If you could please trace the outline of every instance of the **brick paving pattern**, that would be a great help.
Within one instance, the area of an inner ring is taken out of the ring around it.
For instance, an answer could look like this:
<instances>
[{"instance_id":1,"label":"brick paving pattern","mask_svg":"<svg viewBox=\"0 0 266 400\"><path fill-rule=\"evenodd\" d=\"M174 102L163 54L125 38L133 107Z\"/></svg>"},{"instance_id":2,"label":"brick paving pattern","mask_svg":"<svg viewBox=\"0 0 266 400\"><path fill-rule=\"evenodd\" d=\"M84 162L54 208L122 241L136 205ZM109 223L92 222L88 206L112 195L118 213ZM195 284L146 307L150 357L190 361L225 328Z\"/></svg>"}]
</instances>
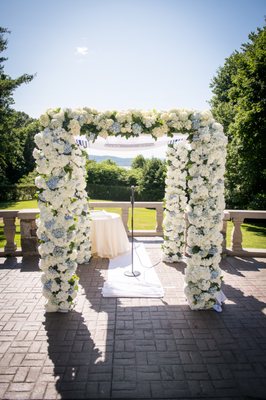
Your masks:
<instances>
[{"instance_id":1,"label":"brick paving pattern","mask_svg":"<svg viewBox=\"0 0 266 400\"><path fill-rule=\"evenodd\" d=\"M161 299L109 299L101 297L101 288L107 275L108 260L94 258L91 262L78 268L81 288L74 311L67 314L44 312L44 301L37 258L22 259L18 258L0 260L0 399L185 399L266 399L266 265L263 259L245 259L228 257L222 261L224 280L223 289L227 297L222 314L211 311L190 311L183 293L184 263L168 264L160 262L160 251L159 244L146 239L145 245L165 290L165 297Z\"/></svg>"}]
</instances>

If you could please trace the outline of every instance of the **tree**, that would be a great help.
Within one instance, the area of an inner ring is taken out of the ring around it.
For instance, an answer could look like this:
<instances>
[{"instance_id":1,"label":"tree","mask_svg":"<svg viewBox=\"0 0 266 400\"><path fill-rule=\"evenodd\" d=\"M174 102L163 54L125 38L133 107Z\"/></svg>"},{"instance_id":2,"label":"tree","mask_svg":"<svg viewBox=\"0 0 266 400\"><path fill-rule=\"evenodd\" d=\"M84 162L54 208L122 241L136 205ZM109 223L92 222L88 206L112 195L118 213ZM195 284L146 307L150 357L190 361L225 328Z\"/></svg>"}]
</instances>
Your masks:
<instances>
[{"instance_id":1,"label":"tree","mask_svg":"<svg viewBox=\"0 0 266 400\"><path fill-rule=\"evenodd\" d=\"M23 74L17 78L13 79L4 72L4 62L8 59L4 57L0 57L0 140L1 144L0 149L0 181L3 183L12 183L17 181L27 170L24 164L24 145L27 139L27 134L31 133L29 126L34 120L30 118L27 114L15 111L11 106L14 104L13 93L17 87L24 83L28 83L33 79L33 75ZM5 35L10 33L7 29L0 27L0 53L4 52L7 48L7 39L5 39ZM31 129L35 129L34 125Z\"/></svg>"},{"instance_id":2,"label":"tree","mask_svg":"<svg viewBox=\"0 0 266 400\"><path fill-rule=\"evenodd\" d=\"M166 164L166 163L158 158L152 158L147 160L144 167L143 172L140 188L140 195L143 200L152 201L162 201L164 197L165 189Z\"/></svg>"},{"instance_id":3,"label":"tree","mask_svg":"<svg viewBox=\"0 0 266 400\"><path fill-rule=\"evenodd\" d=\"M112 185L117 186L121 185L125 185L126 179L126 170L120 167L112 161L108 160L97 163L96 161L89 160L87 166L88 164L88 171L87 178L88 184L93 184L108 185L106 186Z\"/></svg>"},{"instance_id":4,"label":"tree","mask_svg":"<svg viewBox=\"0 0 266 400\"><path fill-rule=\"evenodd\" d=\"M10 111L10 106L15 103L12 96L15 89L24 83L29 83L33 79L34 75L23 74L17 78L13 79L11 77L4 73L4 68L3 63L8 59L4 57L0 57L0 105L1 115L3 111ZM7 49L7 45L8 41L4 37L5 34L10 33L6 28L0 27L0 54Z\"/></svg>"},{"instance_id":5,"label":"tree","mask_svg":"<svg viewBox=\"0 0 266 400\"><path fill-rule=\"evenodd\" d=\"M266 176L265 158L266 152L265 132L266 128L266 116L265 112L266 102L266 26L249 35L249 42L242 45L240 52L236 51L225 60L224 66L219 69L211 84L213 96L210 102L215 119L224 125L225 131L228 137L228 151L225 182L226 192L226 202L228 208L266 208L266 198L264 192Z\"/></svg>"},{"instance_id":6,"label":"tree","mask_svg":"<svg viewBox=\"0 0 266 400\"><path fill-rule=\"evenodd\" d=\"M146 161L143 155L139 154L141 155L137 155L132 161L131 165L132 169L138 169L136 168L144 169L146 162Z\"/></svg>"},{"instance_id":7,"label":"tree","mask_svg":"<svg viewBox=\"0 0 266 400\"><path fill-rule=\"evenodd\" d=\"M35 160L33 156L33 151L35 147L34 137L37 132L38 132L40 128L39 123L36 119L34 121L28 124L25 129L25 142L23 148L23 153L24 167L25 173L24 171L23 175L33 171L35 167Z\"/></svg>"}]
</instances>

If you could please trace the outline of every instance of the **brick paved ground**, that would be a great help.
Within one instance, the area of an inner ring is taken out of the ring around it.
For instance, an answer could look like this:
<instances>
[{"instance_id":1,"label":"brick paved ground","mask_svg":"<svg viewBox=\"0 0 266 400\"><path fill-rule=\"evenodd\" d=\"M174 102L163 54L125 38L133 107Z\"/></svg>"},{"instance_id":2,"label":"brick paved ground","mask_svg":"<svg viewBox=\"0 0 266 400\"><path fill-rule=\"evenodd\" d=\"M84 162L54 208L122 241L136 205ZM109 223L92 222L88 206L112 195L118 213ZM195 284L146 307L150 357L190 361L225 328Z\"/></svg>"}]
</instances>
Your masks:
<instances>
[{"instance_id":1,"label":"brick paved ground","mask_svg":"<svg viewBox=\"0 0 266 400\"><path fill-rule=\"evenodd\" d=\"M160 263L159 245L146 241L146 247L167 293L163 299L105 299L101 297L101 288L107 273L108 260L93 259L90 264L79 267L81 289L75 310L68 314L45 314L37 259L0 259L0 399L77 399L81 398L110 399L205 399L266 399L266 272L264 260L228 258L221 263L224 273L224 291L228 297L222 314L211 311L192 312L187 305L183 293L184 264L169 265Z\"/></svg>"}]
</instances>

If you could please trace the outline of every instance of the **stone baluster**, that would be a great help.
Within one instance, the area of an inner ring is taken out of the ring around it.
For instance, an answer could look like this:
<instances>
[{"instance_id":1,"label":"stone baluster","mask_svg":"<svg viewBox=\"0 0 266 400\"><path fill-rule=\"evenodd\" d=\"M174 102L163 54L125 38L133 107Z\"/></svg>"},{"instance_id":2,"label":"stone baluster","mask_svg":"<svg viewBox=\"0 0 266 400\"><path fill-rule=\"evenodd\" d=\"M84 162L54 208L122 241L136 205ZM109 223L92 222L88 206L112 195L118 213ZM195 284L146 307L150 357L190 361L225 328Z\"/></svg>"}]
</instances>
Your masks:
<instances>
[{"instance_id":1,"label":"stone baluster","mask_svg":"<svg viewBox=\"0 0 266 400\"><path fill-rule=\"evenodd\" d=\"M163 208L161 204L160 206L156 206L156 232L160 237L163 233L163 226L162 228L163 220Z\"/></svg>"},{"instance_id":2,"label":"stone baluster","mask_svg":"<svg viewBox=\"0 0 266 400\"><path fill-rule=\"evenodd\" d=\"M229 212L226 210L224 210L223 217L223 223L221 231L222 237L223 235L222 248L222 257L225 257L227 253L227 224L229 220L230 222L230 212Z\"/></svg>"},{"instance_id":3,"label":"stone baluster","mask_svg":"<svg viewBox=\"0 0 266 400\"><path fill-rule=\"evenodd\" d=\"M222 247L222 254L226 254L226 241L227 225L227 220L224 219L223 221L223 225L222 230L221 232L223 236Z\"/></svg>"},{"instance_id":4,"label":"stone baluster","mask_svg":"<svg viewBox=\"0 0 266 400\"><path fill-rule=\"evenodd\" d=\"M129 206L127 205L123 205L122 210L122 221L125 228L127 234L129 233L128 226L128 222Z\"/></svg>"},{"instance_id":5,"label":"stone baluster","mask_svg":"<svg viewBox=\"0 0 266 400\"><path fill-rule=\"evenodd\" d=\"M21 244L22 252L23 256L36 255L38 254L38 239L36 233L37 228L36 223L36 216L38 212L37 210L34 214L34 212L31 212L35 210L27 210L23 211L18 212L18 218L20 219L21 235Z\"/></svg>"},{"instance_id":6,"label":"stone baluster","mask_svg":"<svg viewBox=\"0 0 266 400\"><path fill-rule=\"evenodd\" d=\"M17 214L18 214L18 211L7 211L9 212L2 211L2 215L6 213L3 218L4 222L4 233L6 240L6 244L4 248L5 255L10 255L10 256L14 255L17 249L17 245L15 243L15 239L16 227L15 223Z\"/></svg>"},{"instance_id":7,"label":"stone baluster","mask_svg":"<svg viewBox=\"0 0 266 400\"><path fill-rule=\"evenodd\" d=\"M235 215L232 219L234 226L232 233L231 240L232 247L232 251L240 252L243 251L242 244L242 239L241 224L242 224L244 220L243 216L239 215Z\"/></svg>"}]
</instances>

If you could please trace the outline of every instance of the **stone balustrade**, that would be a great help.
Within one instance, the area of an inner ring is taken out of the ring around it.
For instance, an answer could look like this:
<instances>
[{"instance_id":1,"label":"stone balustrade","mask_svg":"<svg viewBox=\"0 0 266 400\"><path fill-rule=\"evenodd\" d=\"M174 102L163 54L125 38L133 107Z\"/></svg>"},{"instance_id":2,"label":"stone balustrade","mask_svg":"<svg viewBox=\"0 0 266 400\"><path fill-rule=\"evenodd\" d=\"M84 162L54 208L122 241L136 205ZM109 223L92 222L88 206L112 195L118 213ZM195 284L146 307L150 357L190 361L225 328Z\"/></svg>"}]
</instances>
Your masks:
<instances>
[{"instance_id":1,"label":"stone balustrade","mask_svg":"<svg viewBox=\"0 0 266 400\"><path fill-rule=\"evenodd\" d=\"M13 211L0 210L0 219L4 224L4 234L6 239L6 243L4 249L0 249L0 256L17 256L21 255L26 256L38 255L38 240L36 234L36 220L39 210L37 209L23 209L25 210ZM224 238L223 243L223 254L251 257L266 257L266 250L258 249L243 249L242 244L242 238L241 225L245 219L266 219L266 211L242 210L225 210L224 214L222 234ZM155 209L156 213L156 226L154 230L144 231L134 230L134 236L163 236L163 202L134 202L134 208L144 208ZM90 209L98 208L103 209L117 208L121 210L121 217L127 233L130 234L128 227L128 217L131 206L131 202L98 202L90 201ZM226 236L227 222L231 220L234 225L231 240L231 247L226 249ZM17 218L20 222L21 248L17 248L14 240L15 236Z\"/></svg>"},{"instance_id":2,"label":"stone balustrade","mask_svg":"<svg viewBox=\"0 0 266 400\"><path fill-rule=\"evenodd\" d=\"M134 208L144 208L155 209L156 213L156 226L155 230L148 230L142 231L138 230L134 230L134 236L163 236L163 229L162 225L163 221L163 202L134 202ZM104 209L113 208L117 208L121 209L121 216L124 226L126 230L127 234L129 234L128 225L128 221L129 211L131 208L131 202L96 202L90 201L90 209L99 208Z\"/></svg>"},{"instance_id":3,"label":"stone balustrade","mask_svg":"<svg viewBox=\"0 0 266 400\"><path fill-rule=\"evenodd\" d=\"M242 237L241 226L245 219L256 219L260 220L262 219L266 219L266 211L254 210L226 210L226 213L229 214L229 218L233 223L234 227L232 232L231 241L231 245L230 249L226 249L226 253L230 255L237 256L265 257L266 257L266 250L248 249L243 249L242 244ZM227 224L228 219L227 218L223 221Z\"/></svg>"}]
</instances>

